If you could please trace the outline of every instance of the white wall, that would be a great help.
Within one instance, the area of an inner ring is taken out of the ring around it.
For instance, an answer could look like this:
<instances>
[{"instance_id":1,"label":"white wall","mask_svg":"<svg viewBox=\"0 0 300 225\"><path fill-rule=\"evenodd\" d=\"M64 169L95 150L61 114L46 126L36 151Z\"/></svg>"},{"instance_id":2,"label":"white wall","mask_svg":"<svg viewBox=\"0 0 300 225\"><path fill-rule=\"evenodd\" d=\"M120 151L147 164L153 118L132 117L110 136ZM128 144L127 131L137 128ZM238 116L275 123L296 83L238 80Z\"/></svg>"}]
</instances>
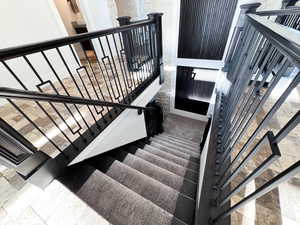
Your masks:
<instances>
[{"instance_id":1,"label":"white wall","mask_svg":"<svg viewBox=\"0 0 300 225\"><path fill-rule=\"evenodd\" d=\"M69 5L68 0L53 0L58 11L66 29L69 35L73 35L76 34L75 30L72 25L73 24L71 23L76 21L80 23L84 23L83 19L80 13L74 13L71 8L70 3Z\"/></svg>"},{"instance_id":2,"label":"white wall","mask_svg":"<svg viewBox=\"0 0 300 225\"><path fill-rule=\"evenodd\" d=\"M1 29L0 42L0 49L38 42L63 37L68 35L66 30L60 18L56 8L52 0L32 0L28 1L10 0L2 0L0 3L0 25ZM33 72L21 57L13 60L8 60L7 63L22 80L29 89L33 90L35 89L35 85L39 83ZM44 79L55 79L53 74L40 53L27 56L36 69ZM58 73L61 77L68 75L68 73L62 62L59 58L57 52L53 51L46 51L46 55L53 64ZM1 75L0 86L5 86L19 88L20 87L10 73L0 63L0 73ZM62 53L72 70L75 65L75 60L72 55L70 50L65 48L61 48Z\"/></svg>"},{"instance_id":3,"label":"white wall","mask_svg":"<svg viewBox=\"0 0 300 225\"><path fill-rule=\"evenodd\" d=\"M116 20L117 16L117 8L114 1L108 0L79 0L80 10L85 21L89 32L94 31L102 30L118 26L118 21ZM98 58L102 58L103 56L100 45L98 40L94 40L93 43ZM105 38L100 38L102 42L104 48L105 54L110 56L109 53L109 49ZM112 44L113 42L111 35L109 38L109 43ZM112 47L113 55L116 55L114 51L114 47ZM118 45L119 50L121 45Z\"/></svg>"}]
</instances>

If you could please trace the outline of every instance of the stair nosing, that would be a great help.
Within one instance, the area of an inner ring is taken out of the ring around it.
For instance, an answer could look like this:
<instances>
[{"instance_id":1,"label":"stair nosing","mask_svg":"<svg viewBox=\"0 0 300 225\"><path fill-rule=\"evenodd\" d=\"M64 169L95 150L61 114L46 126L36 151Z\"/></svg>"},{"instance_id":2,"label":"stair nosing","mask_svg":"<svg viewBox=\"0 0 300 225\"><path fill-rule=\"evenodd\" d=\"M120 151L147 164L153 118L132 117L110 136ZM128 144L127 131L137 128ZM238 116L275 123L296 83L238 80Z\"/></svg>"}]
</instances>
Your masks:
<instances>
[{"instance_id":1,"label":"stair nosing","mask_svg":"<svg viewBox=\"0 0 300 225\"><path fill-rule=\"evenodd\" d=\"M188 165L189 163L191 164L195 164L195 166L199 167L200 165L196 163L191 161L177 156L162 150L154 146L148 145L144 146L147 147L149 147L153 149L164 153L165 154L166 154L179 159L182 160L186 161ZM183 166L175 162L168 159L164 159L166 158L163 159L170 161L169 162L175 163L173 164L179 165L185 168L187 168L193 171L199 173L196 170L189 168L185 166ZM164 157L158 156L159 157L163 158Z\"/></svg>"},{"instance_id":2,"label":"stair nosing","mask_svg":"<svg viewBox=\"0 0 300 225\"><path fill-rule=\"evenodd\" d=\"M141 177L140 178L144 177L144 181L148 180L147 182L151 183L151 184L155 183L165 189L174 192L172 193L178 197L181 195L186 198L190 200L195 204L196 202L196 200L173 188L139 171L125 164L120 161L109 156L105 156L115 161L125 170L125 169L132 172L137 178ZM135 190L119 181L114 177L108 174L103 172L100 170L100 171L122 185L139 195L145 199L150 201L154 204L172 215L178 219L180 219L174 215L176 214L174 214L161 206L160 206L155 202L154 201L143 196L142 193L136 192ZM99 170L95 167L93 167L97 170ZM104 160L106 159L102 159L100 160ZM196 193L195 196L196 198Z\"/></svg>"},{"instance_id":3,"label":"stair nosing","mask_svg":"<svg viewBox=\"0 0 300 225\"><path fill-rule=\"evenodd\" d=\"M197 157L200 158L200 152L194 151L196 150L191 150L187 148L179 146L174 145L176 144L169 143L160 139L156 139L152 138L150 139L151 143L152 141L154 142L170 148L174 148L176 150L180 152L182 151L183 153L190 154L194 157L197 158ZM198 156L196 156L192 155L194 154Z\"/></svg>"},{"instance_id":4,"label":"stair nosing","mask_svg":"<svg viewBox=\"0 0 300 225\"><path fill-rule=\"evenodd\" d=\"M151 167L157 168L157 169L165 171L166 173L170 173L171 174L179 177L193 184L193 185L197 185L197 183L189 179L186 179L186 178L176 174L170 171L160 167L152 163L147 161L144 159L127 152L127 154L130 154L132 158L133 157L138 158L136 159L144 161L144 163L151 164ZM144 174L144 173L129 165L123 162L118 159L115 158L115 159L128 166L131 167L131 168L136 170L143 174L152 178L162 183L162 182L146 174ZM185 194L185 193L178 190L167 184L163 183L164 184L176 190L180 193L193 200L196 200L192 198Z\"/></svg>"},{"instance_id":5,"label":"stair nosing","mask_svg":"<svg viewBox=\"0 0 300 225\"><path fill-rule=\"evenodd\" d=\"M160 150L173 155L179 158L181 158L192 162L199 165L200 164L190 159L192 158L197 159L195 160L200 161L200 154L199 157L197 157L187 154L189 153L181 152L180 150L176 149L174 149L168 146L164 146L164 145L157 142L152 142L156 145L159 145L157 146L153 146L151 141L150 146L151 146L156 148ZM176 153L179 154L181 154L186 155L184 156L188 158L186 158L176 155ZM164 148L170 151L170 152L164 150L163 148Z\"/></svg>"},{"instance_id":6,"label":"stair nosing","mask_svg":"<svg viewBox=\"0 0 300 225\"><path fill-rule=\"evenodd\" d=\"M160 134L163 136L171 137L169 138L177 139L182 141L192 143L190 144L195 144L196 145L200 143L198 143L187 139L183 139L183 137L177 136L171 135L173 134L165 133Z\"/></svg>"},{"instance_id":7,"label":"stair nosing","mask_svg":"<svg viewBox=\"0 0 300 225\"><path fill-rule=\"evenodd\" d=\"M194 149L199 149L199 144L194 146L187 144L185 144L181 142L177 142L174 140L163 137L165 136L158 135L153 137L153 138L169 143L175 145L177 145L183 148L187 148L188 150L198 153L200 153Z\"/></svg>"},{"instance_id":8,"label":"stair nosing","mask_svg":"<svg viewBox=\"0 0 300 225\"><path fill-rule=\"evenodd\" d=\"M117 183L119 185L126 189L126 191L133 193L135 195L139 196L139 198L141 198L145 201L146 201L152 205L154 205L160 209L162 211L163 211L168 214L175 218L185 225L189 225L183 221L175 216L175 215L162 208L150 200L142 196L136 192L129 188L124 185L111 177L107 175L101 171L95 168L95 171L93 172L100 173L102 177L103 175ZM91 208L101 215L96 209L95 209L87 202L79 196L78 197L83 201ZM109 223L111 223L109 220L104 217ZM83 188L81 187L79 191L76 191L78 192ZM78 193L74 193L76 194Z\"/></svg>"}]
</instances>

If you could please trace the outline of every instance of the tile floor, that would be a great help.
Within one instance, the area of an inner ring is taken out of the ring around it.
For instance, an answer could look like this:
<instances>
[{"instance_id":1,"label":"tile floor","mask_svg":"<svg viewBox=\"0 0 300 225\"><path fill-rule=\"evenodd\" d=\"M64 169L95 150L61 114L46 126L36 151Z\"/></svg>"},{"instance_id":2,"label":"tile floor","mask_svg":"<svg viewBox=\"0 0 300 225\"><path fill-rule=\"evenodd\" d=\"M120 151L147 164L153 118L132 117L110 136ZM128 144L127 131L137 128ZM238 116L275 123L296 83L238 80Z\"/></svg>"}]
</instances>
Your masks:
<instances>
[{"instance_id":1,"label":"tile floor","mask_svg":"<svg viewBox=\"0 0 300 225\"><path fill-rule=\"evenodd\" d=\"M110 225L107 221L82 201L78 197L57 181L53 181L44 191L30 184L20 181L18 186L10 182L11 176L17 176L13 170L9 170L4 168L0 168L0 224L3 225Z\"/></svg>"}]
</instances>

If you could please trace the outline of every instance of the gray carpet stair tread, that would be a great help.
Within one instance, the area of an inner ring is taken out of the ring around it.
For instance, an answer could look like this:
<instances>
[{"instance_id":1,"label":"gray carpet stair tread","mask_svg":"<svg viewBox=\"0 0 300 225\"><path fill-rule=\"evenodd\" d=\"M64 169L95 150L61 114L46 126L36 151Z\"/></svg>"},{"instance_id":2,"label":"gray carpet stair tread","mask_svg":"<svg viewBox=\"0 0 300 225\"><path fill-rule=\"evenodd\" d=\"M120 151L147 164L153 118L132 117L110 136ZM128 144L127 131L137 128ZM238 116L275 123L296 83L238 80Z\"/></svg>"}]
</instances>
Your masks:
<instances>
[{"instance_id":1,"label":"gray carpet stair tread","mask_svg":"<svg viewBox=\"0 0 300 225\"><path fill-rule=\"evenodd\" d=\"M150 146L155 147L161 150L174 155L183 159L185 159L189 161L191 161L198 164L200 160L199 161L199 156L196 157L194 156L181 151L181 150L171 147L163 145L162 144L155 141L151 141L151 142Z\"/></svg>"},{"instance_id":2,"label":"gray carpet stair tread","mask_svg":"<svg viewBox=\"0 0 300 225\"><path fill-rule=\"evenodd\" d=\"M185 178L167 170L145 160L125 151L120 150L111 156L118 160L134 169L135 169L144 174L155 179L160 182L176 190L189 197L194 199L197 189L197 184L189 180L185 179Z\"/></svg>"},{"instance_id":3,"label":"gray carpet stair tread","mask_svg":"<svg viewBox=\"0 0 300 225\"><path fill-rule=\"evenodd\" d=\"M194 162L191 161L177 156L168 152L162 150L156 147L148 145L145 145L143 149L144 150L156 155L172 162L182 166L190 169L194 171L198 172L199 165Z\"/></svg>"},{"instance_id":4,"label":"gray carpet stair tread","mask_svg":"<svg viewBox=\"0 0 300 225\"><path fill-rule=\"evenodd\" d=\"M93 165L96 169L100 169L104 173L116 181L120 183L130 189L136 193L149 200L163 209L172 214L177 218L190 225L193 221L193 216L195 205L195 201L192 199L182 194L176 190L146 175L128 166L123 163L108 156L104 156L94 162Z\"/></svg>"},{"instance_id":5,"label":"gray carpet stair tread","mask_svg":"<svg viewBox=\"0 0 300 225\"><path fill-rule=\"evenodd\" d=\"M200 153L193 149L193 150L186 147L183 147L179 145L172 143L169 142L158 138L159 137L155 137L150 139L151 141L155 142L172 149L188 154L196 158L198 158L200 157ZM199 150L199 147L198 148Z\"/></svg>"},{"instance_id":6,"label":"gray carpet stair tread","mask_svg":"<svg viewBox=\"0 0 300 225\"><path fill-rule=\"evenodd\" d=\"M199 147L199 144L201 144L196 142L192 143L187 140L179 140L179 139L168 136L161 134L157 135L154 137L159 137L165 140L167 140L171 142L176 143L183 145L186 145L192 148Z\"/></svg>"},{"instance_id":7,"label":"gray carpet stair tread","mask_svg":"<svg viewBox=\"0 0 300 225\"><path fill-rule=\"evenodd\" d=\"M137 149L134 148L126 150L138 157L153 164L154 164L159 167L167 170L186 179L196 182L198 181L198 173L194 171L177 164L146 151L142 149Z\"/></svg>"},{"instance_id":8,"label":"gray carpet stair tread","mask_svg":"<svg viewBox=\"0 0 300 225\"><path fill-rule=\"evenodd\" d=\"M185 148L190 151L195 152L199 154L199 144L195 145L192 145L176 141L172 139L168 138L164 136L158 135L159 136L155 136L152 138L165 142L169 144L175 145L181 148Z\"/></svg>"},{"instance_id":9,"label":"gray carpet stair tread","mask_svg":"<svg viewBox=\"0 0 300 225\"><path fill-rule=\"evenodd\" d=\"M185 223L179 220L169 213L161 208L113 179L101 172L96 170L91 175L77 193L77 195L108 221L115 225L185 225Z\"/></svg>"},{"instance_id":10,"label":"gray carpet stair tread","mask_svg":"<svg viewBox=\"0 0 300 225\"><path fill-rule=\"evenodd\" d=\"M199 143L193 141L182 137L180 136L175 136L171 134L167 133L163 133L159 135L165 136L179 141L180 141L189 143L195 145L199 145Z\"/></svg>"}]
</instances>

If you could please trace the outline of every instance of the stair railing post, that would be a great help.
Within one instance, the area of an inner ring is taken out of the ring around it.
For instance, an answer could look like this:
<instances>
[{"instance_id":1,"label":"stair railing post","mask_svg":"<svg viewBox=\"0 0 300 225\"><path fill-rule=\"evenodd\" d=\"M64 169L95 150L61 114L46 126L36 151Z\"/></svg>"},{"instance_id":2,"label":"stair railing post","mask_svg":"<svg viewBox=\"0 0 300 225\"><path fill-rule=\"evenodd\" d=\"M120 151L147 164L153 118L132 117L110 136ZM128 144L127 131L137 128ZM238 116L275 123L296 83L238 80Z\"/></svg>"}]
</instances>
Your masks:
<instances>
[{"instance_id":1,"label":"stair railing post","mask_svg":"<svg viewBox=\"0 0 300 225\"><path fill-rule=\"evenodd\" d=\"M221 69L225 72L228 72L232 61L235 48L236 47L239 40L240 34L243 30L245 22L245 16L246 14L251 12L255 12L257 9L261 4L262 3L253 3L249 4L244 4L240 6L240 13L238 18L237 23L234 29L234 33L233 33L229 47L229 49L226 56L225 61L224 67Z\"/></svg>"},{"instance_id":2,"label":"stair railing post","mask_svg":"<svg viewBox=\"0 0 300 225\"><path fill-rule=\"evenodd\" d=\"M154 19L155 21L156 40L156 48L157 46L156 53L157 51L156 60L156 68L155 68L157 73L155 74L159 74L160 78L160 83L161 85L164 81L163 66L163 57L162 59L163 52L162 33L162 17L163 13L151 13L147 15L149 19Z\"/></svg>"}]
</instances>

